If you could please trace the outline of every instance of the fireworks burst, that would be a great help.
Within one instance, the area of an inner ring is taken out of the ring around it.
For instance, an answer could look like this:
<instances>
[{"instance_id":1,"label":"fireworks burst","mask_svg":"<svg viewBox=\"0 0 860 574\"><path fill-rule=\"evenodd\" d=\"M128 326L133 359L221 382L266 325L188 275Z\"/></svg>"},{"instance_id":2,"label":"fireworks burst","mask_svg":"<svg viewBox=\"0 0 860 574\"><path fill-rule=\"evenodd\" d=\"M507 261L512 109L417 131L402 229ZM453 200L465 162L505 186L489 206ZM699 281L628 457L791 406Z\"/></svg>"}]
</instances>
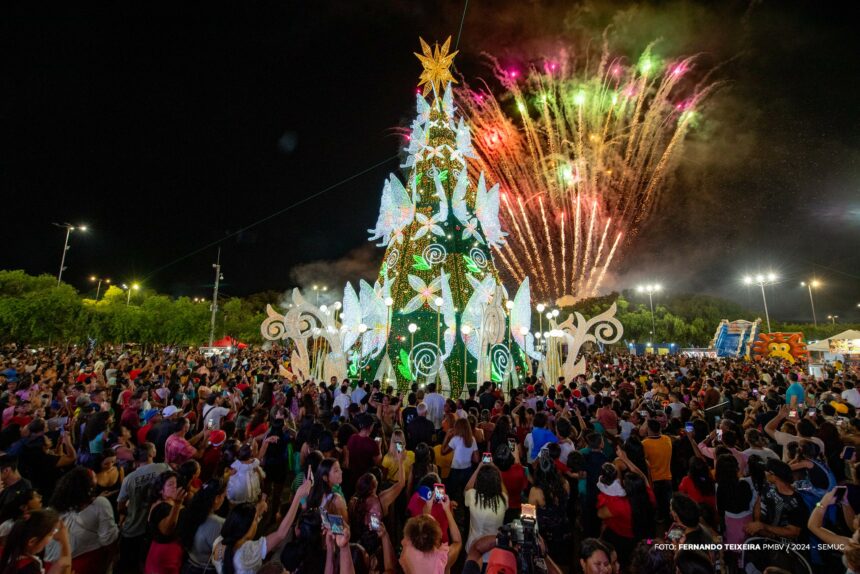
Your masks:
<instances>
[{"instance_id":1,"label":"fireworks burst","mask_svg":"<svg viewBox=\"0 0 860 574\"><path fill-rule=\"evenodd\" d=\"M696 106L711 88L691 86L688 76L692 65L691 58L663 65L653 57L648 49L635 66L611 59L606 51L598 62L578 67L566 58L523 73L496 65L495 72L507 92L498 98L488 89L476 91L465 86L458 95L470 118L478 158L469 166L476 174L483 170L490 181L501 183L503 224L509 235L507 245L494 252L513 280L520 282L529 275L538 300L556 300L567 295L578 299L596 294L618 251L632 239L649 216L678 157L684 136L694 121Z\"/></svg>"}]
</instances>

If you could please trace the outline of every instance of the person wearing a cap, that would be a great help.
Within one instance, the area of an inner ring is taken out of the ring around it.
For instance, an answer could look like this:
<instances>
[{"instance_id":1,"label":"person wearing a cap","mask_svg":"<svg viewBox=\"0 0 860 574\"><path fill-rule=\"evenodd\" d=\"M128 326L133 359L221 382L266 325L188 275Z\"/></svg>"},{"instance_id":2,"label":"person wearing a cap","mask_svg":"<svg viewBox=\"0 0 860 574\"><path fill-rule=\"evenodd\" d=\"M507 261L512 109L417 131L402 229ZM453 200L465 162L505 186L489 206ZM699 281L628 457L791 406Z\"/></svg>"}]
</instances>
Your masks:
<instances>
[{"instance_id":1,"label":"person wearing a cap","mask_svg":"<svg viewBox=\"0 0 860 574\"><path fill-rule=\"evenodd\" d=\"M221 461L223 448L227 438L226 434L223 430L217 429L209 433L208 443L200 458L201 471L200 476L201 481L205 482L213 478L217 469L219 462Z\"/></svg>"},{"instance_id":2,"label":"person wearing a cap","mask_svg":"<svg viewBox=\"0 0 860 574\"><path fill-rule=\"evenodd\" d=\"M167 440L175 431L180 419L182 418L182 411L173 405L168 405L162 409L162 419L159 423L155 424L147 436L147 440L155 444L157 451L156 460L164 460L164 451Z\"/></svg>"}]
</instances>

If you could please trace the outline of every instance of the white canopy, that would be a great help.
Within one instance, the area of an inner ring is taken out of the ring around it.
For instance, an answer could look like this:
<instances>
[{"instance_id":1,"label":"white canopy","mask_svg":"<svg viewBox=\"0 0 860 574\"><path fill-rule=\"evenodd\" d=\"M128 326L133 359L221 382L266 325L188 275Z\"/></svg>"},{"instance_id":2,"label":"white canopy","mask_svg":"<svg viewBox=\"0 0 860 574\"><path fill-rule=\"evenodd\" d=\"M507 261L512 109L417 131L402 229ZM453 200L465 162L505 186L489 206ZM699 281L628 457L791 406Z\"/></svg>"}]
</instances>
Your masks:
<instances>
[{"instance_id":1,"label":"white canopy","mask_svg":"<svg viewBox=\"0 0 860 574\"><path fill-rule=\"evenodd\" d=\"M860 331L856 330L846 330L827 339L822 340L807 345L807 350L811 352L829 352L830 347L828 343L832 340L855 339L860 339Z\"/></svg>"}]
</instances>

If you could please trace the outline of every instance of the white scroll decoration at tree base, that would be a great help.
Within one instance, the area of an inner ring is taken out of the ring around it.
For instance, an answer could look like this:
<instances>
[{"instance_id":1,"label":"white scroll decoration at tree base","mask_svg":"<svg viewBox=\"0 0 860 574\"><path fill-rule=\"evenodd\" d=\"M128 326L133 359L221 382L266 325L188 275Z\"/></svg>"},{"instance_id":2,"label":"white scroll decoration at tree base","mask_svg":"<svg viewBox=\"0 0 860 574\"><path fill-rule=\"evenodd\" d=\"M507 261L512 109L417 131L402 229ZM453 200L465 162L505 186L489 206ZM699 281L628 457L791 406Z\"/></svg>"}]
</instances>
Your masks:
<instances>
[{"instance_id":1,"label":"white scroll decoration at tree base","mask_svg":"<svg viewBox=\"0 0 860 574\"><path fill-rule=\"evenodd\" d=\"M556 328L562 332L567 348L567 353L561 369L566 381L570 381L579 375L585 373L586 366L584 357L577 360L581 347L588 342L596 342L602 344L611 344L620 340L623 335L623 326L615 316L617 308L615 302L606 311L590 319L586 320L581 313L576 312L561 323ZM594 333L589 332L593 329ZM574 315L576 320L574 324Z\"/></svg>"}]
</instances>

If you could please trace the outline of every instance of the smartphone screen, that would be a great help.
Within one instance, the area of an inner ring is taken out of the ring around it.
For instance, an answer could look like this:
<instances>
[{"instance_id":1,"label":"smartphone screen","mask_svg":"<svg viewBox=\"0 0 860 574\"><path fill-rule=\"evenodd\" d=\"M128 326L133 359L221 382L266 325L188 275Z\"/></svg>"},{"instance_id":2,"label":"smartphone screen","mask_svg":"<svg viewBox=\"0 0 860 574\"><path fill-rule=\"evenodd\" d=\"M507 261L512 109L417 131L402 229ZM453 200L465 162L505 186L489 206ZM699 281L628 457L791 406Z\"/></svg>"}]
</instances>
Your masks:
<instances>
[{"instance_id":1,"label":"smartphone screen","mask_svg":"<svg viewBox=\"0 0 860 574\"><path fill-rule=\"evenodd\" d=\"M445 495L445 488L444 484L438 483L434 485L434 494L436 502L441 502Z\"/></svg>"},{"instance_id":2,"label":"smartphone screen","mask_svg":"<svg viewBox=\"0 0 860 574\"><path fill-rule=\"evenodd\" d=\"M516 445L516 441L512 440L508 440L508 446L512 453L515 451Z\"/></svg>"},{"instance_id":3,"label":"smartphone screen","mask_svg":"<svg viewBox=\"0 0 860 574\"><path fill-rule=\"evenodd\" d=\"M330 529L333 534L338 535L344 533L344 522L342 517L336 514L332 514L328 516L330 524Z\"/></svg>"},{"instance_id":4,"label":"smartphone screen","mask_svg":"<svg viewBox=\"0 0 860 574\"><path fill-rule=\"evenodd\" d=\"M842 459L845 460L852 460L855 454L855 447L851 446L846 446L843 450L842 455Z\"/></svg>"},{"instance_id":5,"label":"smartphone screen","mask_svg":"<svg viewBox=\"0 0 860 574\"><path fill-rule=\"evenodd\" d=\"M214 427L214 419L210 418L208 419L207 420L207 428L208 430L212 430Z\"/></svg>"},{"instance_id":6,"label":"smartphone screen","mask_svg":"<svg viewBox=\"0 0 860 574\"><path fill-rule=\"evenodd\" d=\"M814 408L809 408L807 412L807 415L810 417L814 417L816 414L816 409Z\"/></svg>"},{"instance_id":7,"label":"smartphone screen","mask_svg":"<svg viewBox=\"0 0 860 574\"><path fill-rule=\"evenodd\" d=\"M492 454L488 452L484 452L482 457L482 461L484 464L488 464L492 462Z\"/></svg>"},{"instance_id":8,"label":"smartphone screen","mask_svg":"<svg viewBox=\"0 0 860 574\"><path fill-rule=\"evenodd\" d=\"M521 504L521 514L522 518L528 518L526 519L536 520L536 509L535 505L527 504Z\"/></svg>"},{"instance_id":9,"label":"smartphone screen","mask_svg":"<svg viewBox=\"0 0 860 574\"><path fill-rule=\"evenodd\" d=\"M639 411L639 415L644 418L647 417L648 413L649 412L642 410L644 411Z\"/></svg>"},{"instance_id":10,"label":"smartphone screen","mask_svg":"<svg viewBox=\"0 0 860 574\"><path fill-rule=\"evenodd\" d=\"M847 486L839 486L835 489L834 496L834 501L837 505L841 503L845 495L847 490Z\"/></svg>"},{"instance_id":11,"label":"smartphone screen","mask_svg":"<svg viewBox=\"0 0 860 574\"><path fill-rule=\"evenodd\" d=\"M313 486L314 482L314 478L313 471L312 467L308 467L307 475L307 479Z\"/></svg>"},{"instance_id":12,"label":"smartphone screen","mask_svg":"<svg viewBox=\"0 0 860 574\"><path fill-rule=\"evenodd\" d=\"M791 410L789 413L789 417L792 418L796 418L797 416L797 410Z\"/></svg>"},{"instance_id":13,"label":"smartphone screen","mask_svg":"<svg viewBox=\"0 0 860 574\"><path fill-rule=\"evenodd\" d=\"M694 433L694 425L692 422L688 422L686 423L685 424L685 432L690 434Z\"/></svg>"},{"instance_id":14,"label":"smartphone screen","mask_svg":"<svg viewBox=\"0 0 860 574\"><path fill-rule=\"evenodd\" d=\"M716 432L716 437L718 438L716 439L721 441L723 436L723 432L722 429L717 429Z\"/></svg>"},{"instance_id":15,"label":"smartphone screen","mask_svg":"<svg viewBox=\"0 0 860 574\"><path fill-rule=\"evenodd\" d=\"M370 514L370 526L371 530L376 531L380 530L379 529L380 523L379 517L375 514Z\"/></svg>"},{"instance_id":16,"label":"smartphone screen","mask_svg":"<svg viewBox=\"0 0 860 574\"><path fill-rule=\"evenodd\" d=\"M396 450L398 453L402 453L404 449L403 443L401 442L396 442L395 444Z\"/></svg>"}]
</instances>

